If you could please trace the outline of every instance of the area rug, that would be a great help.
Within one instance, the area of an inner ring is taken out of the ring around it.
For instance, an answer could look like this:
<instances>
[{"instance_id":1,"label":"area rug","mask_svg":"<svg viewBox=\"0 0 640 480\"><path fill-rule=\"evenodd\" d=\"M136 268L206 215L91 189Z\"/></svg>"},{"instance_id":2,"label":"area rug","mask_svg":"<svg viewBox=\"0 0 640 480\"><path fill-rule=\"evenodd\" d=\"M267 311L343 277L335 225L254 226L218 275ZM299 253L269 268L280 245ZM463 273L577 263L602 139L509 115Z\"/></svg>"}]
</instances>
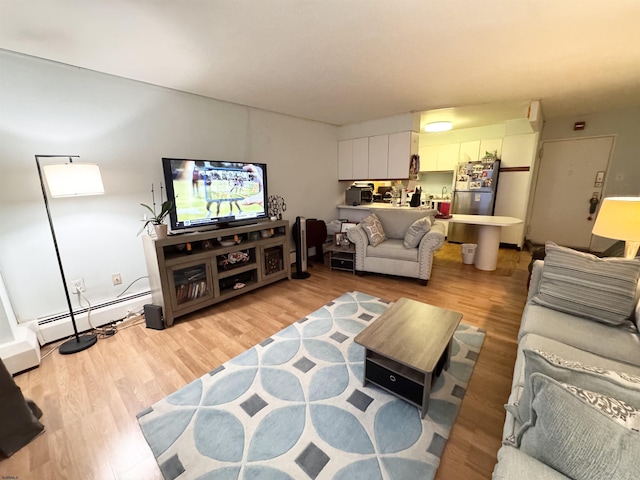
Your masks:
<instances>
[{"instance_id":1,"label":"area rug","mask_svg":"<svg viewBox=\"0 0 640 480\"><path fill-rule=\"evenodd\" d=\"M370 480L381 479L430 479L434 476L484 339L483 330L461 324L455 333L450 368L442 373L433 386L428 415L422 420L416 407L370 384L362 386L364 349L352 339L393 304L361 292L349 292L139 413L138 421L165 478L210 480L251 479L269 480L302 479Z\"/></svg>"}]
</instances>

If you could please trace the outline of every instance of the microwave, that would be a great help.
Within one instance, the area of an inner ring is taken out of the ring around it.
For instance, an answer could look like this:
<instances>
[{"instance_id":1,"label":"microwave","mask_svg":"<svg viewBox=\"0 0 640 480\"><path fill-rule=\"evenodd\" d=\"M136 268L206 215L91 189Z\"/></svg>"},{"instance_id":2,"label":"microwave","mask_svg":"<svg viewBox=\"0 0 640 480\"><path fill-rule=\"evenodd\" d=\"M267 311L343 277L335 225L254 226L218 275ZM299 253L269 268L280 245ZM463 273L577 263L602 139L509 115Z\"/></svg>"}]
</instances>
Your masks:
<instances>
[{"instance_id":1,"label":"microwave","mask_svg":"<svg viewBox=\"0 0 640 480\"><path fill-rule=\"evenodd\" d=\"M352 186L346 190L345 197L345 205L354 205L368 204L373 202L373 189L370 187L364 187Z\"/></svg>"}]
</instances>

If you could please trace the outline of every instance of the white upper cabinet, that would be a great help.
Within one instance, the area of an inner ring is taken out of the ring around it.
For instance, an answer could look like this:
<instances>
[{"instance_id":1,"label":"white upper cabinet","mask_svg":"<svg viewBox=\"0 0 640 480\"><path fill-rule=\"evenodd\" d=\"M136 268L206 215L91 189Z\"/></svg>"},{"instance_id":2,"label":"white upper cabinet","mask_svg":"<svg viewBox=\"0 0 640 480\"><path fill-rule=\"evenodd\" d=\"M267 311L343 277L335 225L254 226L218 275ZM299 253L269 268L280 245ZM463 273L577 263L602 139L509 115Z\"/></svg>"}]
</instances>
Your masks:
<instances>
[{"instance_id":1,"label":"white upper cabinet","mask_svg":"<svg viewBox=\"0 0 640 480\"><path fill-rule=\"evenodd\" d=\"M368 138L359 138L353 140L353 176L350 178L357 179L365 179L369 178L369 145Z\"/></svg>"},{"instance_id":2,"label":"white upper cabinet","mask_svg":"<svg viewBox=\"0 0 640 480\"><path fill-rule=\"evenodd\" d=\"M419 134L415 132L408 131L391 134L389 136L388 161L387 166L387 179L405 179L409 177L409 171L411 156L418 153L418 148Z\"/></svg>"},{"instance_id":3,"label":"white upper cabinet","mask_svg":"<svg viewBox=\"0 0 640 480\"><path fill-rule=\"evenodd\" d=\"M369 137L369 177L372 179L382 179L387 178L387 168L389 139L389 135L376 135L378 136Z\"/></svg>"},{"instance_id":4,"label":"white upper cabinet","mask_svg":"<svg viewBox=\"0 0 640 480\"><path fill-rule=\"evenodd\" d=\"M438 162L437 166L439 171L451 171L455 170L458 163L459 158L459 154L460 144L456 143L455 144L441 145L439 150L438 157Z\"/></svg>"},{"instance_id":5,"label":"white upper cabinet","mask_svg":"<svg viewBox=\"0 0 640 480\"><path fill-rule=\"evenodd\" d=\"M454 171L459 160L460 144L455 142L455 144L437 145L431 145L420 148L420 171Z\"/></svg>"},{"instance_id":6,"label":"white upper cabinet","mask_svg":"<svg viewBox=\"0 0 640 480\"><path fill-rule=\"evenodd\" d=\"M391 134L386 134L340 141L338 143L338 180L364 180L405 179L409 177L409 168L411 155L418 153L419 133L408 131Z\"/></svg>"},{"instance_id":7,"label":"white upper cabinet","mask_svg":"<svg viewBox=\"0 0 640 480\"><path fill-rule=\"evenodd\" d=\"M502 138L497 138L495 139L485 139L480 141L479 159L483 159L488 151L490 154L497 153L497 158L501 160L503 140Z\"/></svg>"},{"instance_id":8,"label":"white upper cabinet","mask_svg":"<svg viewBox=\"0 0 640 480\"><path fill-rule=\"evenodd\" d=\"M536 149L536 134L533 133L529 134L524 134L520 135L506 136L503 143L501 167L530 167L535 157Z\"/></svg>"},{"instance_id":9,"label":"white upper cabinet","mask_svg":"<svg viewBox=\"0 0 640 480\"><path fill-rule=\"evenodd\" d=\"M459 158L459 163L464 163L472 161L477 161L480 157L479 153L480 151L480 140L472 141L460 143Z\"/></svg>"},{"instance_id":10,"label":"white upper cabinet","mask_svg":"<svg viewBox=\"0 0 640 480\"><path fill-rule=\"evenodd\" d=\"M354 141L350 140L338 141L338 180L349 180L353 179L353 147Z\"/></svg>"}]
</instances>

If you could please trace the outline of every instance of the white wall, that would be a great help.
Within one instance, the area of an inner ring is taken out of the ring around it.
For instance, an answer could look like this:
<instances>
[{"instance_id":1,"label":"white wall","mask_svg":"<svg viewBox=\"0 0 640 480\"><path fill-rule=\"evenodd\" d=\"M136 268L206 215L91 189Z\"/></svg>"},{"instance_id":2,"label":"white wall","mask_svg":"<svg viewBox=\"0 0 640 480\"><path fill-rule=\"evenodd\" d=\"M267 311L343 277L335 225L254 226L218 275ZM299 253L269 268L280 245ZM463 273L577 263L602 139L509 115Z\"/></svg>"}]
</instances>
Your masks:
<instances>
[{"instance_id":1,"label":"white wall","mask_svg":"<svg viewBox=\"0 0 640 480\"><path fill-rule=\"evenodd\" d=\"M223 102L8 52L0 52L0 264L13 307L20 322L67 311L35 164L34 154L80 155L80 160L100 165L106 192L104 196L51 200L51 209L67 280L85 279L87 296L93 304L113 299L131 282L146 275L141 240L137 235L144 212L139 203L151 203L151 185L155 184L157 201L162 180L161 157L168 156L204 159L245 160L268 163L268 193L284 196L287 206L285 218L292 220L298 215L329 220L337 217L335 205L341 202L343 192L337 180L337 127ZM128 293L148 291L148 282L144 279L135 283ZM111 283L112 273L122 273L123 286L114 287Z\"/></svg>"}]
</instances>

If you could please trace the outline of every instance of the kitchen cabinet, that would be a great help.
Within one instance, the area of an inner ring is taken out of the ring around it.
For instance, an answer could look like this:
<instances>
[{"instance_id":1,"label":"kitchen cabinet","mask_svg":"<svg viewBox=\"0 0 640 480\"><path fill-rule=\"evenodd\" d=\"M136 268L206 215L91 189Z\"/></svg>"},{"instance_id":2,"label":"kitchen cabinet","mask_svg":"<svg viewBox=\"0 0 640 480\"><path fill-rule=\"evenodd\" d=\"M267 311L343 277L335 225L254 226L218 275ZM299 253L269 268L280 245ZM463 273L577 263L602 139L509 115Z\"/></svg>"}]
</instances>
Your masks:
<instances>
[{"instance_id":1,"label":"kitchen cabinet","mask_svg":"<svg viewBox=\"0 0 640 480\"><path fill-rule=\"evenodd\" d=\"M387 166L387 179L403 179L408 178L409 172L410 160L412 155L418 154L419 133L409 131L405 132L400 132L389 135L388 159Z\"/></svg>"},{"instance_id":2,"label":"kitchen cabinet","mask_svg":"<svg viewBox=\"0 0 640 480\"><path fill-rule=\"evenodd\" d=\"M479 160L480 144L480 140L475 141L464 142L460 143L459 158L459 163L465 163Z\"/></svg>"},{"instance_id":3,"label":"kitchen cabinet","mask_svg":"<svg viewBox=\"0 0 640 480\"><path fill-rule=\"evenodd\" d=\"M415 132L408 131L347 140L338 141L338 180L386 180L407 179L409 175L410 156L418 153L418 147L419 135Z\"/></svg>"},{"instance_id":4,"label":"kitchen cabinet","mask_svg":"<svg viewBox=\"0 0 640 480\"><path fill-rule=\"evenodd\" d=\"M480 141L479 159L484 158L487 152L492 153L497 152L497 158L501 159L503 139L501 138L494 139L485 139Z\"/></svg>"},{"instance_id":5,"label":"kitchen cabinet","mask_svg":"<svg viewBox=\"0 0 640 480\"><path fill-rule=\"evenodd\" d=\"M494 215L517 217L526 221L527 210L533 179L532 168L536 155L536 149L538 137L537 133L505 136L502 147L501 168L500 179L498 185ZM524 242L525 223L501 229L500 243L517 245L520 249Z\"/></svg>"},{"instance_id":6,"label":"kitchen cabinet","mask_svg":"<svg viewBox=\"0 0 640 480\"><path fill-rule=\"evenodd\" d=\"M527 204L530 185L530 172L519 172L501 171L499 180L494 211L494 215L513 217L525 220L527 212ZM524 223L520 224L501 228L500 239L500 243L515 245L520 249L524 241Z\"/></svg>"},{"instance_id":7,"label":"kitchen cabinet","mask_svg":"<svg viewBox=\"0 0 640 480\"><path fill-rule=\"evenodd\" d=\"M349 180L353 179L353 140L338 141L338 180Z\"/></svg>"},{"instance_id":8,"label":"kitchen cabinet","mask_svg":"<svg viewBox=\"0 0 640 480\"><path fill-rule=\"evenodd\" d=\"M369 140L366 138L351 139L338 142L338 176L339 180L365 179L369 178Z\"/></svg>"},{"instance_id":9,"label":"kitchen cabinet","mask_svg":"<svg viewBox=\"0 0 640 480\"><path fill-rule=\"evenodd\" d=\"M527 134L508 136L504 138L502 151L501 164L501 168L522 167L531 167L535 156L535 151L537 135L533 134Z\"/></svg>"},{"instance_id":10,"label":"kitchen cabinet","mask_svg":"<svg viewBox=\"0 0 640 480\"><path fill-rule=\"evenodd\" d=\"M378 136L369 137L369 179L387 179L388 150L389 144L389 135L376 135Z\"/></svg>"},{"instance_id":11,"label":"kitchen cabinet","mask_svg":"<svg viewBox=\"0 0 640 480\"><path fill-rule=\"evenodd\" d=\"M456 144L435 145L431 145L420 148L421 166L420 171L454 171L459 161L460 143L454 143Z\"/></svg>"},{"instance_id":12,"label":"kitchen cabinet","mask_svg":"<svg viewBox=\"0 0 640 480\"><path fill-rule=\"evenodd\" d=\"M364 179L369 178L369 143L367 138L359 138L353 140L353 176L350 178L359 179Z\"/></svg>"}]
</instances>

